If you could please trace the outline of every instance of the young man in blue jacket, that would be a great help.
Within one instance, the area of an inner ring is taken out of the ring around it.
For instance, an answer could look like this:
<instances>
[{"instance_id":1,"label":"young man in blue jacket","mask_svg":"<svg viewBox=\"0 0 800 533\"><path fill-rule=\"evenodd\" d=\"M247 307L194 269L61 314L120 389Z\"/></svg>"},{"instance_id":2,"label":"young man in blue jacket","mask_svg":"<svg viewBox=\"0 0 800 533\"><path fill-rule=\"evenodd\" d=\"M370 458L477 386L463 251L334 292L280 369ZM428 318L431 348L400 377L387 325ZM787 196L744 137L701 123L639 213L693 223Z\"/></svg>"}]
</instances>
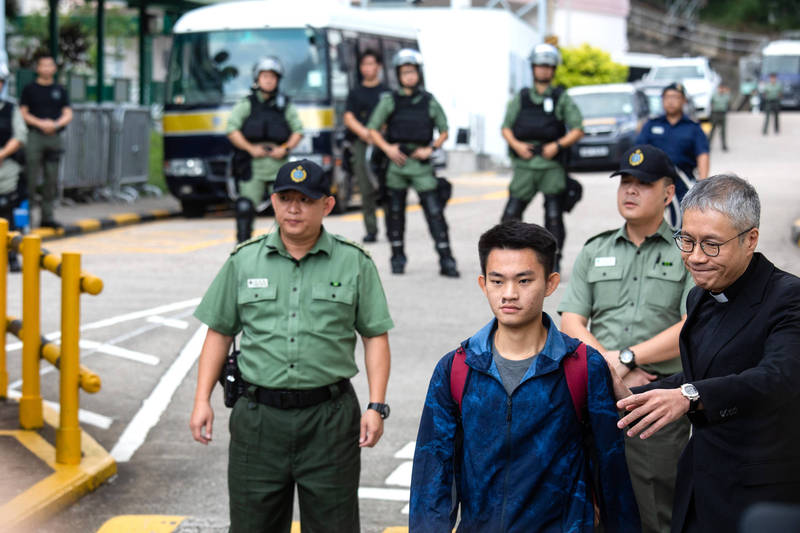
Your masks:
<instances>
[{"instance_id":1,"label":"young man in blue jacket","mask_svg":"<svg viewBox=\"0 0 800 533\"><path fill-rule=\"evenodd\" d=\"M622 433L616 428L617 416L609 370L602 356L592 348L587 348L588 377L584 366L585 430L579 420L562 361L576 353L580 342L561 333L543 309L544 298L554 292L561 278L553 269L557 248L555 238L541 226L509 220L491 229L480 237L479 251L482 273L477 280L496 318L462 344L466 375L462 388L450 384L460 382L454 365L457 349L444 356L438 363L431 380L419 428L412 477L410 504L410 532L450 532L460 512L459 532L594 532L598 518L607 532L639 532L640 521L626 466Z\"/></svg>"}]
</instances>

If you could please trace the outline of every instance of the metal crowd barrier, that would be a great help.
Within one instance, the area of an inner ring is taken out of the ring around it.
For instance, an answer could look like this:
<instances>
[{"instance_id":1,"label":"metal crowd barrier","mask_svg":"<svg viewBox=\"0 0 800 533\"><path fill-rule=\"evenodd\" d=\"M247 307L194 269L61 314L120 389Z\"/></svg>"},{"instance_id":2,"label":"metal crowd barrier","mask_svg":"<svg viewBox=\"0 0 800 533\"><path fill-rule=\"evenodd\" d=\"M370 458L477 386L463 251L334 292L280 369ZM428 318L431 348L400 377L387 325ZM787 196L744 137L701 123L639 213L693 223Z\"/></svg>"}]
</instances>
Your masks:
<instances>
[{"instance_id":1,"label":"metal crowd barrier","mask_svg":"<svg viewBox=\"0 0 800 533\"><path fill-rule=\"evenodd\" d=\"M64 464L79 464L81 460L81 431L78 423L79 387L88 392L97 392L101 385L99 376L79 364L80 306L80 293L99 294L104 286L101 279L81 271L81 254L66 252L60 257L41 248L41 238L37 235L20 236L17 232L8 232L8 221L0 218L0 309L7 310L7 249L12 248L22 253L23 310L21 322L12 316L0 321L0 398L7 397L8 379L5 338L8 331L22 339L22 393L19 404L19 418L22 429L35 429L43 427L43 404L40 389L40 358L46 359L60 370L60 422L56 434L56 462ZM40 311L40 269L50 270L62 279L61 310L61 336L60 349L41 336Z\"/></svg>"},{"instance_id":2,"label":"metal crowd barrier","mask_svg":"<svg viewBox=\"0 0 800 533\"><path fill-rule=\"evenodd\" d=\"M149 168L149 148L151 124L149 108L128 105L108 104L77 104L72 106L74 117L64 132L64 151L59 172L60 192L79 189L84 190L107 188L113 193L118 193L122 187L147 183Z\"/></svg>"}]
</instances>

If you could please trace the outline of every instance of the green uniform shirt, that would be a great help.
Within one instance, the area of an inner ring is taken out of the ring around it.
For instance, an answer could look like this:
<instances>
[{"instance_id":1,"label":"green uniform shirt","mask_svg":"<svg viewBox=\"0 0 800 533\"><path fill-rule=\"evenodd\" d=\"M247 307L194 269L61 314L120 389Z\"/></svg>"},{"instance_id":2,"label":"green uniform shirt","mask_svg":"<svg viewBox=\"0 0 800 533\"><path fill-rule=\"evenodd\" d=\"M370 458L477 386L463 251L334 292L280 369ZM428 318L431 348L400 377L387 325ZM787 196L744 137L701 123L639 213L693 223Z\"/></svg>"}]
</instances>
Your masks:
<instances>
[{"instance_id":1,"label":"green uniform shirt","mask_svg":"<svg viewBox=\"0 0 800 533\"><path fill-rule=\"evenodd\" d=\"M268 388L305 389L324 386L355 375L358 371L354 358L356 332L367 338L381 335L393 327L381 281L373 261L361 247L342 237L330 234L323 228L317 243L299 262L287 252L277 230L242 244L232 253L210 286L194 314L198 319L223 335L232 336L242 332L239 366L245 381Z\"/></svg>"},{"instance_id":2,"label":"green uniform shirt","mask_svg":"<svg viewBox=\"0 0 800 533\"><path fill-rule=\"evenodd\" d=\"M288 156L278 160L270 157L256 158L252 159L252 178L263 181L274 181L279 168L288 161ZM229 116L226 129L227 134L240 129L251 112L251 106L249 97L245 97L234 105ZM293 133L303 133L303 126L295 107L290 101L285 108L284 115L290 128ZM262 92L257 91L256 96L260 102L265 101L265 97Z\"/></svg>"},{"instance_id":3,"label":"green uniform shirt","mask_svg":"<svg viewBox=\"0 0 800 533\"><path fill-rule=\"evenodd\" d=\"M730 97L730 93L722 93L716 92L712 95L711 102L711 107L712 111L719 112L726 112L729 107Z\"/></svg>"},{"instance_id":4,"label":"green uniform shirt","mask_svg":"<svg viewBox=\"0 0 800 533\"><path fill-rule=\"evenodd\" d=\"M583 119L581 112L570 96L564 91L559 98L554 111L556 118L564 122L568 131L575 129L582 129ZM558 161L546 159L538 155L528 160L521 159L512 150L511 157L514 165L533 169L546 169L556 167L560 165ZM521 98L519 90L508 104L501 128L513 129L514 124L521 109ZM553 87L549 86L543 94L539 94L533 87L528 90L532 102L537 105L543 104L544 100L552 95Z\"/></svg>"},{"instance_id":5,"label":"green uniform shirt","mask_svg":"<svg viewBox=\"0 0 800 533\"><path fill-rule=\"evenodd\" d=\"M393 112L395 107L393 93L384 93L370 117L366 127L373 130L379 130L387 121ZM431 95L429 110L429 114L436 128L440 134L448 131L448 124L446 116L442 108L434 96ZM413 104L417 103L424 97L421 93L411 100Z\"/></svg>"},{"instance_id":6,"label":"green uniform shirt","mask_svg":"<svg viewBox=\"0 0 800 533\"><path fill-rule=\"evenodd\" d=\"M0 164L0 194L8 194L17 190L18 181L22 169L21 165L10 157L3 160ZM28 130L18 106L14 106L12 114L12 138L17 140L24 145L26 144ZM0 101L0 110L11 103ZM19 150L25 150L23 145Z\"/></svg>"},{"instance_id":7,"label":"green uniform shirt","mask_svg":"<svg viewBox=\"0 0 800 533\"><path fill-rule=\"evenodd\" d=\"M776 81L774 84L770 82L764 85L762 93L765 100L774 101L778 101L782 93L782 85L780 81Z\"/></svg>"},{"instance_id":8,"label":"green uniform shirt","mask_svg":"<svg viewBox=\"0 0 800 533\"><path fill-rule=\"evenodd\" d=\"M680 251L675 245L669 225L663 221L656 233L650 236L637 248L628 238L625 227L599 234L587 241L576 259L565 296L558 308L558 313L569 312L575 313L590 319L590 331L607 350L623 349L647 340L681 320L686 311L686 296L695 283L682 262ZM681 371L680 357L662 362L642 365L643 369L665 375Z\"/></svg>"}]
</instances>

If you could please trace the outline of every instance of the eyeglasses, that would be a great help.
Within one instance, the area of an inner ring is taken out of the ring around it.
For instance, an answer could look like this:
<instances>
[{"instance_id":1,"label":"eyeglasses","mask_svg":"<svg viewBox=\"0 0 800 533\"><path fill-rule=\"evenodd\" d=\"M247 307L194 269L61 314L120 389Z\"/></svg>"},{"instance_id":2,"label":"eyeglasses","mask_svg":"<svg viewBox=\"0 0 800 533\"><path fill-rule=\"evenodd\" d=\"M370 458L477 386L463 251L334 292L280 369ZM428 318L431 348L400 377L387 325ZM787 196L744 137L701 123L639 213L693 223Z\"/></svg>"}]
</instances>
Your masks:
<instances>
[{"instance_id":1,"label":"eyeglasses","mask_svg":"<svg viewBox=\"0 0 800 533\"><path fill-rule=\"evenodd\" d=\"M719 255L721 246L751 231L755 227L750 227L750 228L721 243L717 243L708 241L702 241L699 243L702 251L709 257L715 257ZM697 243L698 242L682 234L680 229L673 234L677 246L683 253L692 253Z\"/></svg>"}]
</instances>

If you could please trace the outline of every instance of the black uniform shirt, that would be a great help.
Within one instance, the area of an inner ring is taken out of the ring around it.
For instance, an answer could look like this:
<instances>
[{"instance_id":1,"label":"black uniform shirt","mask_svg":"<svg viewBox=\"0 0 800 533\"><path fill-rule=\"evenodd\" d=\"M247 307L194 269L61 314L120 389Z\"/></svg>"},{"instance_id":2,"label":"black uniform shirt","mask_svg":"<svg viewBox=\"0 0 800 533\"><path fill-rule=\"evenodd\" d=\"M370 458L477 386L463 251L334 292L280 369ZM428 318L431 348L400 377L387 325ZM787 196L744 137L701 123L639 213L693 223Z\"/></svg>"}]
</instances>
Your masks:
<instances>
[{"instance_id":1,"label":"black uniform shirt","mask_svg":"<svg viewBox=\"0 0 800 533\"><path fill-rule=\"evenodd\" d=\"M359 122L366 126L372 112L375 108L379 100L382 93L389 91L388 87L381 83L374 87L367 87L360 85L349 92L345 110L353 113ZM347 131L347 139L352 141L356 139L356 135L349 129Z\"/></svg>"},{"instance_id":2,"label":"black uniform shirt","mask_svg":"<svg viewBox=\"0 0 800 533\"><path fill-rule=\"evenodd\" d=\"M50 85L40 85L35 81L25 86L21 94L20 105L28 107L28 111L34 116L41 119L49 119L56 120L61 117L63 108L69 106L69 101L67 93L64 87L58 84L54 83Z\"/></svg>"}]
</instances>

